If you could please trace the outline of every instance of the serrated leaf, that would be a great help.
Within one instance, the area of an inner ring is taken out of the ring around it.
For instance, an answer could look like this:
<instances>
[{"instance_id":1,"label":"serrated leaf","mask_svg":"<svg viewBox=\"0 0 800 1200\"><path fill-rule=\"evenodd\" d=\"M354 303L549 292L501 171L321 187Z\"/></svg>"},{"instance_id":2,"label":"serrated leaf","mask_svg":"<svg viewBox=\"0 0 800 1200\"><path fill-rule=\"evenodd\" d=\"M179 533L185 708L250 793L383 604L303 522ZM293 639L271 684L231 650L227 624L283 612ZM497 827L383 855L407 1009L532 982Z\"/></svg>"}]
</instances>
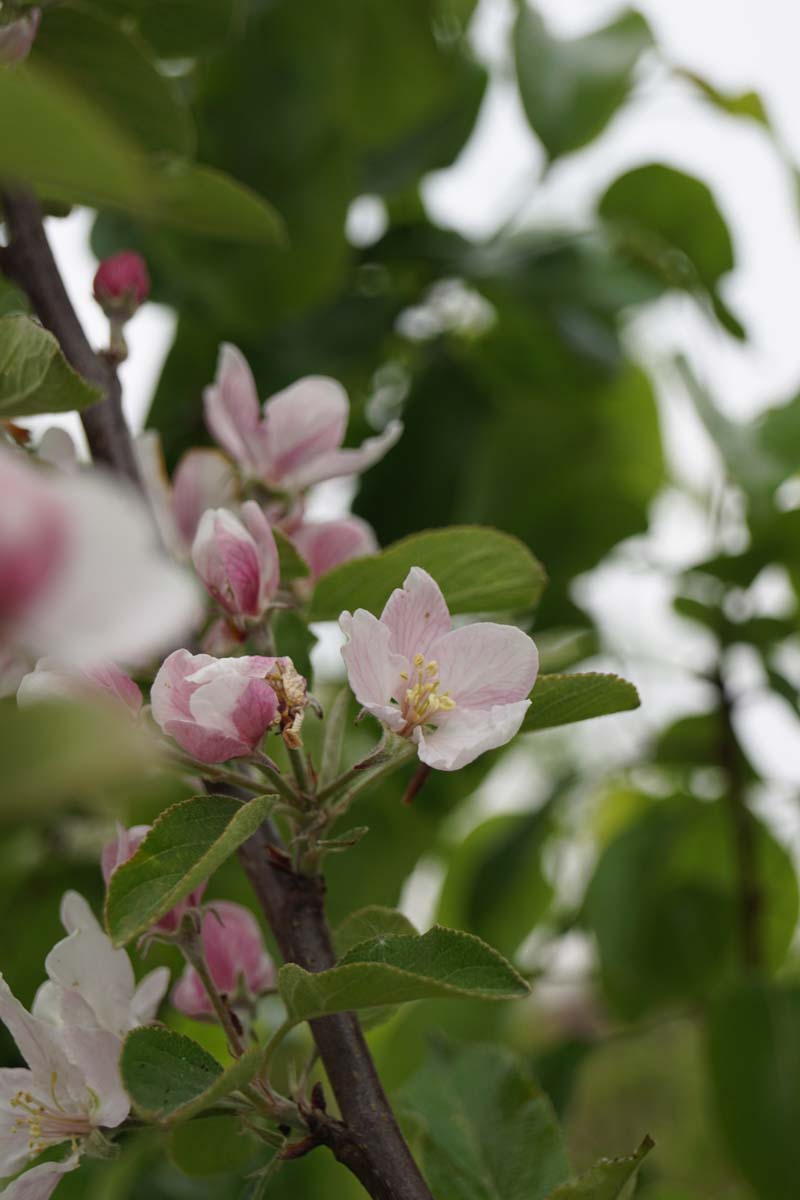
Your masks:
<instances>
[{"instance_id":1,"label":"serrated leaf","mask_svg":"<svg viewBox=\"0 0 800 1200\"><path fill-rule=\"evenodd\" d=\"M319 579L312 599L310 617L311 621L337 619L343 610L361 607L378 615L393 589L401 587L412 565L425 569L438 583L452 613L493 612L530 609L538 601L546 583L546 572L527 547L517 538L490 528L475 526L456 526L412 535L397 542L380 553L347 562L326 573Z\"/></svg>"},{"instance_id":2,"label":"serrated leaf","mask_svg":"<svg viewBox=\"0 0 800 1200\"><path fill-rule=\"evenodd\" d=\"M56 338L30 317L19 313L0 318L0 417L29 416L44 413L67 412L84 408L100 399L102 394L78 375L64 358Z\"/></svg>"},{"instance_id":3,"label":"serrated leaf","mask_svg":"<svg viewBox=\"0 0 800 1200\"><path fill-rule=\"evenodd\" d=\"M386 906L370 905L351 913L334 931L334 943L338 955L342 956L361 943L394 936L419 936L419 932L410 920L397 910Z\"/></svg>"},{"instance_id":4,"label":"serrated leaf","mask_svg":"<svg viewBox=\"0 0 800 1200\"><path fill-rule=\"evenodd\" d=\"M160 815L134 855L114 872L107 893L105 908L106 927L115 945L120 946L142 934L216 870L258 827L269 811L273 798L269 796L258 797L244 804L226 796L198 796L175 805Z\"/></svg>"},{"instance_id":5,"label":"serrated leaf","mask_svg":"<svg viewBox=\"0 0 800 1200\"><path fill-rule=\"evenodd\" d=\"M126 1038L121 1051L120 1068L124 1085L136 1109L150 1120L162 1120L208 1090L223 1073L221 1064L193 1040L183 1035L162 1028L146 1027L133 1030Z\"/></svg>"},{"instance_id":6,"label":"serrated leaf","mask_svg":"<svg viewBox=\"0 0 800 1200\"><path fill-rule=\"evenodd\" d=\"M548 1196L546 1200L621 1200L631 1194L629 1188L644 1157L648 1154L655 1144L648 1135L643 1141L635 1153L629 1156L601 1160L578 1178L573 1181L560 1185Z\"/></svg>"},{"instance_id":7,"label":"serrated leaf","mask_svg":"<svg viewBox=\"0 0 800 1200\"><path fill-rule=\"evenodd\" d=\"M260 1044L251 1047L238 1059L223 1070L200 1091L180 1105L172 1108L169 1114L170 1124L187 1121L231 1094L243 1088L254 1079L264 1061L264 1049Z\"/></svg>"},{"instance_id":8,"label":"serrated leaf","mask_svg":"<svg viewBox=\"0 0 800 1200\"><path fill-rule=\"evenodd\" d=\"M334 968L312 974L293 964L287 964L279 971L278 986L291 1020L297 1022L332 1013L433 998L515 999L528 995L529 986L503 957L475 936L436 926L423 936L380 937L353 947Z\"/></svg>"},{"instance_id":9,"label":"serrated leaf","mask_svg":"<svg viewBox=\"0 0 800 1200\"><path fill-rule=\"evenodd\" d=\"M531 693L531 705L521 728L522 732L545 729L638 708L641 703L635 685L615 675L597 673L540 675Z\"/></svg>"}]
</instances>

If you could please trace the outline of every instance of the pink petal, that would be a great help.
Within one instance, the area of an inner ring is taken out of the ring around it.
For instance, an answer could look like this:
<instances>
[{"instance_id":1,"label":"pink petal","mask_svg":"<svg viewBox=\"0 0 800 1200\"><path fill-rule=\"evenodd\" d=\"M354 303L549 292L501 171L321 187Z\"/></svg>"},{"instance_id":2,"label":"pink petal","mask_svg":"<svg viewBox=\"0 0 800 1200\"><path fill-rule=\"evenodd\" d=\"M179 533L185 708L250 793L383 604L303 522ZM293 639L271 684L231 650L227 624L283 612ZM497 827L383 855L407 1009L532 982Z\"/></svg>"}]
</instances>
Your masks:
<instances>
[{"instance_id":1,"label":"pink petal","mask_svg":"<svg viewBox=\"0 0 800 1200\"><path fill-rule=\"evenodd\" d=\"M258 995L274 981L274 967L265 949L262 931L252 912L243 906L230 901L213 901L203 919L202 936L207 962L213 978L220 990L230 993L235 990L239 977L243 976L251 994Z\"/></svg>"},{"instance_id":2,"label":"pink petal","mask_svg":"<svg viewBox=\"0 0 800 1200\"><path fill-rule=\"evenodd\" d=\"M226 509L216 509L203 514L192 547L192 560L199 576L211 596L231 615L259 617L263 611L259 607L261 587L260 565L258 551L251 535L238 519Z\"/></svg>"},{"instance_id":3,"label":"pink petal","mask_svg":"<svg viewBox=\"0 0 800 1200\"><path fill-rule=\"evenodd\" d=\"M460 708L490 708L494 705L512 703L528 697L536 678L538 669L538 651L532 639L516 627L488 622L478 622L449 632L430 648L430 654L439 664L440 691L449 693Z\"/></svg>"},{"instance_id":4,"label":"pink petal","mask_svg":"<svg viewBox=\"0 0 800 1200\"><path fill-rule=\"evenodd\" d=\"M399 421L392 421L381 434L368 439L358 449L331 449L297 465L283 477L283 486L290 490L301 490L328 479L361 474L383 458L388 451L400 438L403 427Z\"/></svg>"},{"instance_id":5,"label":"pink petal","mask_svg":"<svg viewBox=\"0 0 800 1200\"><path fill-rule=\"evenodd\" d=\"M280 580L280 567L278 550L270 523L259 505L253 501L247 501L242 505L241 519L252 538L258 555L259 569L259 615L264 612L277 591Z\"/></svg>"},{"instance_id":6,"label":"pink petal","mask_svg":"<svg viewBox=\"0 0 800 1200\"><path fill-rule=\"evenodd\" d=\"M210 764L224 762L234 758L246 756L250 751L250 747L239 738L214 730L210 730L191 722L175 720L167 722L164 729L189 755L198 761Z\"/></svg>"},{"instance_id":7,"label":"pink petal","mask_svg":"<svg viewBox=\"0 0 800 1200\"><path fill-rule=\"evenodd\" d=\"M182 456L177 465L172 479L172 506L176 523L187 551L193 542L201 516L209 508L229 507L237 499L239 486L236 474L229 461L218 451L211 449L191 449Z\"/></svg>"},{"instance_id":8,"label":"pink petal","mask_svg":"<svg viewBox=\"0 0 800 1200\"><path fill-rule=\"evenodd\" d=\"M128 675L113 663L107 662L84 670L84 674L95 684L116 701L128 709L132 716L137 716L142 706L142 696L140 688Z\"/></svg>"},{"instance_id":9,"label":"pink petal","mask_svg":"<svg viewBox=\"0 0 800 1200\"><path fill-rule=\"evenodd\" d=\"M182 719L191 719L190 700L198 685L190 681L189 677L203 667L217 662L209 654L193 655L186 649L178 649L168 656L157 673L151 689L151 706L154 719L161 728L165 729L167 722Z\"/></svg>"},{"instance_id":10,"label":"pink petal","mask_svg":"<svg viewBox=\"0 0 800 1200\"><path fill-rule=\"evenodd\" d=\"M232 713L233 723L237 731L253 750L257 747L267 730L276 718L278 710L277 696L270 685L262 679L251 679L242 693Z\"/></svg>"},{"instance_id":11,"label":"pink petal","mask_svg":"<svg viewBox=\"0 0 800 1200\"><path fill-rule=\"evenodd\" d=\"M451 621L445 600L438 585L427 572L418 567L412 567L402 588L393 591L383 610L380 621L391 631L391 648L411 662L417 653L427 656L430 645L451 631Z\"/></svg>"},{"instance_id":12,"label":"pink petal","mask_svg":"<svg viewBox=\"0 0 800 1200\"><path fill-rule=\"evenodd\" d=\"M303 523L291 535L292 541L309 566L314 580L341 563L376 552L379 547L373 530L366 522L357 517L350 517L340 520Z\"/></svg>"},{"instance_id":13,"label":"pink petal","mask_svg":"<svg viewBox=\"0 0 800 1200\"><path fill-rule=\"evenodd\" d=\"M148 825L138 825L127 829L118 822L117 827L117 834L115 840L104 846L101 855L101 867L104 881L107 885L114 871L131 858L152 827Z\"/></svg>"},{"instance_id":14,"label":"pink petal","mask_svg":"<svg viewBox=\"0 0 800 1200\"><path fill-rule=\"evenodd\" d=\"M349 641L342 647L342 655L347 671L349 684L359 703L392 728L398 729L403 722L398 710L389 704L401 684L400 673L409 671L409 662L404 656L394 653L391 647L391 632L388 626L363 609L358 609L354 615L347 612L340 614L339 625Z\"/></svg>"},{"instance_id":15,"label":"pink petal","mask_svg":"<svg viewBox=\"0 0 800 1200\"><path fill-rule=\"evenodd\" d=\"M349 409L347 395L339 383L332 379L320 376L309 376L273 396L266 402L264 412L269 448L269 482L287 489L306 485L296 483L301 468L306 467L326 453L340 446L345 434Z\"/></svg>"},{"instance_id":16,"label":"pink petal","mask_svg":"<svg viewBox=\"0 0 800 1200\"><path fill-rule=\"evenodd\" d=\"M213 1016L213 1008L197 971L192 967L187 965L172 991L170 999L172 1004L177 1010L190 1017L197 1018Z\"/></svg>"},{"instance_id":17,"label":"pink petal","mask_svg":"<svg viewBox=\"0 0 800 1200\"><path fill-rule=\"evenodd\" d=\"M31 606L41 604L60 581L71 554L73 540L69 515L59 494L44 471L30 466L23 457L6 450L0 450L0 490L3 500L0 510L0 620L4 625L25 615Z\"/></svg>"},{"instance_id":18,"label":"pink petal","mask_svg":"<svg viewBox=\"0 0 800 1200\"><path fill-rule=\"evenodd\" d=\"M418 728L417 735L420 761L438 770L453 771L469 764L485 752L506 744L518 731L531 702L526 700L512 704L499 705L486 709L456 709L446 714L432 733Z\"/></svg>"},{"instance_id":19,"label":"pink petal","mask_svg":"<svg viewBox=\"0 0 800 1200\"><path fill-rule=\"evenodd\" d=\"M237 348L229 344L223 344L220 351L215 382L204 390L204 406L206 423L213 437L237 462L258 474L263 469L266 444L261 424L258 395L255 382L245 358Z\"/></svg>"}]
</instances>

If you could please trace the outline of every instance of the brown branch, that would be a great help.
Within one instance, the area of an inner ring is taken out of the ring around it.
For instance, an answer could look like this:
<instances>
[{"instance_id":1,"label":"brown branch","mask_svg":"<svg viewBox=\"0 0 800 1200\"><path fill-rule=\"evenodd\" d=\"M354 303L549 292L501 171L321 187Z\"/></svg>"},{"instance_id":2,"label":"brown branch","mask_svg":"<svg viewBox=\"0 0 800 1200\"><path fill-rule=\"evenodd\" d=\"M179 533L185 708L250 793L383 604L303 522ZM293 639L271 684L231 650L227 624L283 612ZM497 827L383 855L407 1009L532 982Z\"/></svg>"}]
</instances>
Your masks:
<instances>
[{"instance_id":1,"label":"brown branch","mask_svg":"<svg viewBox=\"0 0 800 1200\"><path fill-rule=\"evenodd\" d=\"M93 460L105 464L137 485L139 478L131 439L122 408L120 383L114 365L90 345L69 299L44 231L41 208L34 195L21 191L3 192L2 204L10 242L4 250L0 262L3 272L24 290L43 326L55 335L67 360L82 377L100 389L103 399L83 410L81 418Z\"/></svg>"},{"instance_id":2,"label":"brown branch","mask_svg":"<svg viewBox=\"0 0 800 1200\"><path fill-rule=\"evenodd\" d=\"M318 1142L328 1145L338 1160L357 1176L373 1200L432 1200L431 1194L401 1133L378 1076L356 1014L347 1012L310 1021L314 1039L340 1110L342 1122L317 1114L312 1133ZM239 849L240 858L286 962L295 962L308 971L319 971L335 965L336 958L324 909L325 882L321 876L299 875L276 849L268 826L263 826Z\"/></svg>"}]
</instances>

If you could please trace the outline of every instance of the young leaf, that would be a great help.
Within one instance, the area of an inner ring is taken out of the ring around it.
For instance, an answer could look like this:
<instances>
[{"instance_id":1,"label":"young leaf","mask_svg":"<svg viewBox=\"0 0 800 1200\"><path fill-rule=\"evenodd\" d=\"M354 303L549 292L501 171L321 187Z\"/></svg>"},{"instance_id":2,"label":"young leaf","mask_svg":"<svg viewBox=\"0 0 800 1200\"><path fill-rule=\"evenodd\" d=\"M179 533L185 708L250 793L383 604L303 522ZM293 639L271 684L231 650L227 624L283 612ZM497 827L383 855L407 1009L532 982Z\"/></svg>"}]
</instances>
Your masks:
<instances>
[{"instance_id":1,"label":"young leaf","mask_svg":"<svg viewBox=\"0 0 800 1200\"><path fill-rule=\"evenodd\" d=\"M503 1046L477 1045L454 1048L438 1045L401 1093L401 1105L420 1146L423 1168L436 1200L544 1200L552 1188L568 1176L568 1165L558 1126L550 1101Z\"/></svg>"},{"instance_id":2,"label":"young leaf","mask_svg":"<svg viewBox=\"0 0 800 1200\"><path fill-rule=\"evenodd\" d=\"M602 1159L577 1179L559 1186L548 1196L546 1200L619 1200L632 1194L629 1189L643 1159L655 1145L653 1141L648 1135L643 1141L635 1153L629 1156L607 1159Z\"/></svg>"},{"instance_id":3,"label":"young leaf","mask_svg":"<svg viewBox=\"0 0 800 1200\"><path fill-rule=\"evenodd\" d=\"M531 704L522 726L522 732L545 729L638 708L641 703L635 685L615 675L595 673L540 675L531 693Z\"/></svg>"},{"instance_id":4,"label":"young leaf","mask_svg":"<svg viewBox=\"0 0 800 1200\"><path fill-rule=\"evenodd\" d=\"M267 247L274 246L283 240L284 234L282 222L276 211L262 196L221 171L197 163L175 160L165 165L155 173L153 181L155 197L153 206L140 215L191 233Z\"/></svg>"},{"instance_id":5,"label":"young leaf","mask_svg":"<svg viewBox=\"0 0 800 1200\"><path fill-rule=\"evenodd\" d=\"M382 905L370 905L351 913L338 927L334 932L334 941L338 956L343 956L360 944L369 941L399 936L419 936L419 932L410 920L397 910Z\"/></svg>"},{"instance_id":6,"label":"young leaf","mask_svg":"<svg viewBox=\"0 0 800 1200\"><path fill-rule=\"evenodd\" d=\"M189 1120L205 1109L212 1106L232 1093L241 1089L251 1082L258 1072L264 1060L264 1048L260 1044L249 1048L242 1057L232 1063L207 1083L205 1088L184 1101L181 1105L173 1107L168 1114L170 1123L174 1124Z\"/></svg>"},{"instance_id":7,"label":"young leaf","mask_svg":"<svg viewBox=\"0 0 800 1200\"><path fill-rule=\"evenodd\" d=\"M162 813L132 858L113 873L106 898L105 913L106 926L116 946L120 946L142 934L216 870L258 827L268 812L273 798L263 795L243 804L229 797L217 796L199 796L176 804Z\"/></svg>"},{"instance_id":8,"label":"young leaf","mask_svg":"<svg viewBox=\"0 0 800 1200\"><path fill-rule=\"evenodd\" d=\"M100 392L80 377L66 361L56 338L30 317L19 314L0 317L0 417L20 417L46 413L65 412L82 409L100 399Z\"/></svg>"},{"instance_id":9,"label":"young leaf","mask_svg":"<svg viewBox=\"0 0 800 1200\"><path fill-rule=\"evenodd\" d=\"M410 535L379 553L344 563L323 575L318 582L311 603L311 621L337 619L343 610L361 607L378 615L394 588L401 587L411 566L420 566L439 583L451 613L470 613L529 609L538 602L546 582L545 570L522 542L510 535L478 526L457 526Z\"/></svg>"},{"instance_id":10,"label":"young leaf","mask_svg":"<svg viewBox=\"0 0 800 1200\"><path fill-rule=\"evenodd\" d=\"M132 1031L124 1041L120 1061L120 1068L124 1085L136 1109L151 1121L163 1119L204 1093L223 1073L223 1068L217 1060L190 1038L163 1028L143 1027Z\"/></svg>"},{"instance_id":11,"label":"young leaf","mask_svg":"<svg viewBox=\"0 0 800 1200\"><path fill-rule=\"evenodd\" d=\"M436 926L422 937L402 936L380 937L353 947L334 968L312 974L293 964L287 964L279 971L278 986L290 1019L295 1023L331 1013L432 998L515 999L529 994L529 986L505 959L479 939L468 934Z\"/></svg>"},{"instance_id":12,"label":"young leaf","mask_svg":"<svg viewBox=\"0 0 800 1200\"><path fill-rule=\"evenodd\" d=\"M318 783L320 787L326 786L334 780L338 772L348 710L350 705L351 690L346 685L339 690L330 706L326 706L325 729Z\"/></svg>"}]
</instances>

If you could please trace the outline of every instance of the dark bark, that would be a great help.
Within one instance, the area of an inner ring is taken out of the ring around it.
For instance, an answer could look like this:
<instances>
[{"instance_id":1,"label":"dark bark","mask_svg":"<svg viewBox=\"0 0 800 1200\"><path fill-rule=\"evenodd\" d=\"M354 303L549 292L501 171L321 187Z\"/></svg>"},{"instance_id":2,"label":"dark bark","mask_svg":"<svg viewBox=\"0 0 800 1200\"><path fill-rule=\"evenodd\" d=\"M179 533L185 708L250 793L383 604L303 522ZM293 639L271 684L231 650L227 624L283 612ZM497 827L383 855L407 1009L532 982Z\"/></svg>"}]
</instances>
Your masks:
<instances>
[{"instance_id":1,"label":"dark bark","mask_svg":"<svg viewBox=\"0 0 800 1200\"><path fill-rule=\"evenodd\" d=\"M87 339L67 294L44 230L40 205L33 195L22 191L8 191L2 195L2 205L10 242L3 251L0 263L4 273L23 289L43 326L55 335L67 360L82 377L99 388L104 398L82 411L81 418L93 460L108 466L138 486L139 478L129 431L123 414L119 379L114 364L101 354L95 352Z\"/></svg>"},{"instance_id":2,"label":"dark bark","mask_svg":"<svg viewBox=\"0 0 800 1200\"><path fill-rule=\"evenodd\" d=\"M400 1131L380 1081L356 1014L346 1013L310 1021L312 1033L342 1116L341 1123L314 1112L310 1127L318 1142L328 1145L338 1159L356 1175L374 1200L432 1200L431 1194ZM282 854L275 852L268 827L263 827L239 850L240 858L285 960L316 972L335 965L336 958L324 909L325 884L323 877L297 874Z\"/></svg>"}]
</instances>

